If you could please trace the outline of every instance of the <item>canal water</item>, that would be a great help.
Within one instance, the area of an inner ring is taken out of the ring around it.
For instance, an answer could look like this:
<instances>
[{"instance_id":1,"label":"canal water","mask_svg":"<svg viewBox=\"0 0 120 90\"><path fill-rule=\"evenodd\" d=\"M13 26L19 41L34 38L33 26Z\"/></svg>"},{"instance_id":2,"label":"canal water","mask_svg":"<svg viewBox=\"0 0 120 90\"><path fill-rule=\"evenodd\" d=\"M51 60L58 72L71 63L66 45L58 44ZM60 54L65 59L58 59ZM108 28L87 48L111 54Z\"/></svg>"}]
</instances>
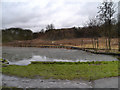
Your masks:
<instances>
[{"instance_id":1,"label":"canal water","mask_svg":"<svg viewBox=\"0 0 120 90\"><path fill-rule=\"evenodd\" d=\"M50 62L54 61L59 62L59 61L64 62L76 62L81 61L79 62L94 61L114 61L118 59L114 57L109 55L105 55L93 54L89 52L87 52L80 50L71 50L65 49L49 48L41 48L25 47L3 47L2 50L2 57L6 59L11 63L9 64L23 65L27 65L31 63L31 61L50 61Z\"/></svg>"}]
</instances>

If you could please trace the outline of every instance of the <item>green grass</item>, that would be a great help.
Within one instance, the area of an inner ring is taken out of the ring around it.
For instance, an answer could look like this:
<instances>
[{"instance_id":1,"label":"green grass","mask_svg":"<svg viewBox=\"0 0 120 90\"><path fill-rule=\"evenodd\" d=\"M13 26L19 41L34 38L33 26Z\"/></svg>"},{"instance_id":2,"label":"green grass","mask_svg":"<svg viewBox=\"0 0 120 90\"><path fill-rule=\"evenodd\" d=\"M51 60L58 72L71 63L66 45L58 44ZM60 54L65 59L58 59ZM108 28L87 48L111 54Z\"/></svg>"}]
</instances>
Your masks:
<instances>
[{"instance_id":1,"label":"green grass","mask_svg":"<svg viewBox=\"0 0 120 90\"><path fill-rule=\"evenodd\" d=\"M12 89L17 90L19 88L15 87L9 87L3 86L1 87L0 88L2 90L7 90L10 89L8 90ZM21 90L23 90L22 88Z\"/></svg>"},{"instance_id":2,"label":"green grass","mask_svg":"<svg viewBox=\"0 0 120 90\"><path fill-rule=\"evenodd\" d=\"M10 65L6 66L8 67L3 67L2 70L3 74L12 75L23 77L34 78L37 76L44 77L46 79L50 78L61 79L67 79L71 80L76 79L93 80L102 78L109 77L118 76L118 61L100 61L98 62L79 62L77 63L73 62L69 63L65 62L32 62L32 64L26 66Z\"/></svg>"}]
</instances>

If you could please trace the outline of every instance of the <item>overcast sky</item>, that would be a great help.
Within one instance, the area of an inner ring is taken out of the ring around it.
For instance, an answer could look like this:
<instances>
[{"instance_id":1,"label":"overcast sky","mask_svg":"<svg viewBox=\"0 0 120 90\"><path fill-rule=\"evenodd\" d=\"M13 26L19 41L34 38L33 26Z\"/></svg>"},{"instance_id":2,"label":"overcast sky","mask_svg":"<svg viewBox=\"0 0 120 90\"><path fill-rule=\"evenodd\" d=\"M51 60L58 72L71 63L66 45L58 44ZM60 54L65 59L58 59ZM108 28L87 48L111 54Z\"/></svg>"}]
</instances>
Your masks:
<instances>
[{"instance_id":1,"label":"overcast sky","mask_svg":"<svg viewBox=\"0 0 120 90\"><path fill-rule=\"evenodd\" d=\"M83 26L84 24L88 19L89 18L91 18L97 15L98 8L97 10L97 8L100 4L100 2L87 2L89 1L84 2L80 0L21 0L24 2L2 2L2 26L3 28L18 27L23 28L30 29L35 32L38 31L42 30L40 29L45 29L46 25L51 24L51 23L54 24L55 28L67 28L75 26L77 27L79 26Z\"/></svg>"}]
</instances>

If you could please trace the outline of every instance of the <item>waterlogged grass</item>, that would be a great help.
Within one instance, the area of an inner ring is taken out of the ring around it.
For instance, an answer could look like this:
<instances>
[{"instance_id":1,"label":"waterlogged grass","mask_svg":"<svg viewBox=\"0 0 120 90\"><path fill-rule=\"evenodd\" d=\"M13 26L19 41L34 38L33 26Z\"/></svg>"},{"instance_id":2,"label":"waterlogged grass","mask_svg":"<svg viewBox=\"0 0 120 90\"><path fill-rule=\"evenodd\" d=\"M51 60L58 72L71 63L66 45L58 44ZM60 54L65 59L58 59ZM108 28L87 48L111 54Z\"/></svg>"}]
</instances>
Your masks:
<instances>
[{"instance_id":1,"label":"waterlogged grass","mask_svg":"<svg viewBox=\"0 0 120 90\"><path fill-rule=\"evenodd\" d=\"M24 90L22 88L12 87L7 87L5 86L4 88L4 86L0 88L0 90Z\"/></svg>"},{"instance_id":2,"label":"waterlogged grass","mask_svg":"<svg viewBox=\"0 0 120 90\"><path fill-rule=\"evenodd\" d=\"M35 78L36 76L39 77L37 76L43 77L47 79L49 78L62 79L70 79L68 80L77 79L92 80L108 77L118 76L118 62L120 61L100 61L98 62L77 62L79 63L73 62L69 62L71 63L65 62L32 62L32 64L26 66L10 65L6 67L3 67L2 70L4 71L1 71L5 74L9 75L13 75L22 77Z\"/></svg>"}]
</instances>

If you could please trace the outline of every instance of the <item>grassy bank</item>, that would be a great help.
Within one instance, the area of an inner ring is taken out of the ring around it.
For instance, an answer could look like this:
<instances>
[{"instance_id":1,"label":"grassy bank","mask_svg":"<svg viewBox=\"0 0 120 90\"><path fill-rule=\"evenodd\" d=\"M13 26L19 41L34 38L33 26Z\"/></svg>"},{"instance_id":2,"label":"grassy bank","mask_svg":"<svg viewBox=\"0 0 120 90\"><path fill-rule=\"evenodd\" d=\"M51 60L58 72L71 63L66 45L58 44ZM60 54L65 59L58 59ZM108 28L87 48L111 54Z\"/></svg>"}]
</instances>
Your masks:
<instances>
[{"instance_id":1,"label":"grassy bank","mask_svg":"<svg viewBox=\"0 0 120 90\"><path fill-rule=\"evenodd\" d=\"M74 63L76 62L71 63L63 62L65 63L59 62L32 62L32 64L26 66L10 65L6 67L4 67L2 68L3 72L3 74L12 75L23 77L34 78L40 76L40 77L44 77L45 79L49 78L62 79L70 79L68 80L76 79L93 80L107 77L118 76L118 61L101 61L99 62L82 62Z\"/></svg>"},{"instance_id":2,"label":"grassy bank","mask_svg":"<svg viewBox=\"0 0 120 90\"><path fill-rule=\"evenodd\" d=\"M0 88L0 90L24 90L22 88L12 87L4 87L4 86Z\"/></svg>"}]
</instances>

